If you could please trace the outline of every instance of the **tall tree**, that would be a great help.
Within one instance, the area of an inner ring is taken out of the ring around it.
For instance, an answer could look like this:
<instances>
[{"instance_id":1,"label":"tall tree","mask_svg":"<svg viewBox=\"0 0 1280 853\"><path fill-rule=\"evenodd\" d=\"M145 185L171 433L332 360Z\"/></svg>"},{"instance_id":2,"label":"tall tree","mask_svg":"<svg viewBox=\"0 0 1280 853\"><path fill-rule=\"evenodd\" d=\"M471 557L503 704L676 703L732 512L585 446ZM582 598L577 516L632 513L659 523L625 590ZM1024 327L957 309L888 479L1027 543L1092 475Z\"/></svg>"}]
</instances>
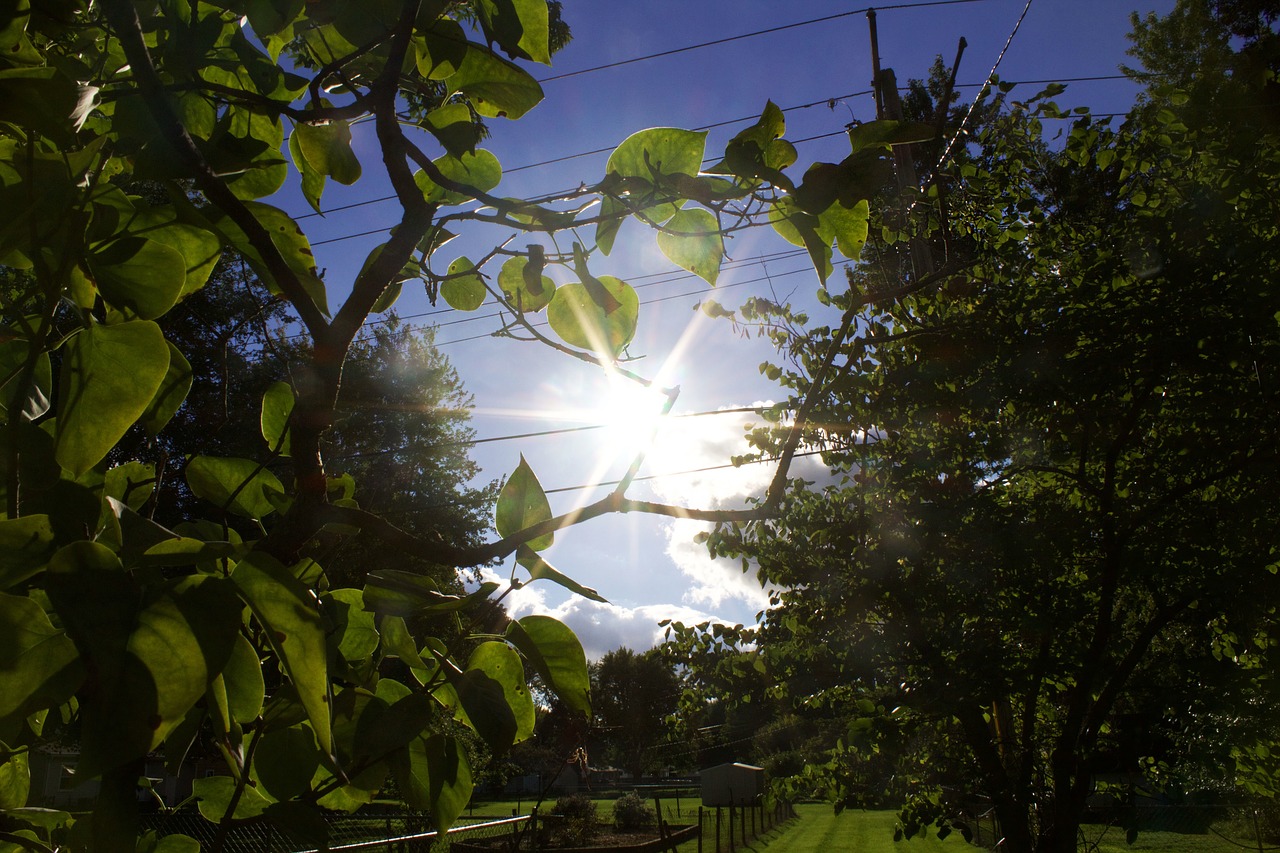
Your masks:
<instances>
[{"instance_id":1,"label":"tall tree","mask_svg":"<svg viewBox=\"0 0 1280 853\"><path fill-rule=\"evenodd\" d=\"M944 780L989 796L1010 851L1074 851L1080 819L1099 772L1122 770L1138 778L1142 751L1128 724L1172 720L1203 702L1269 736L1254 699L1270 688L1239 667L1265 653L1274 635L1278 552L1271 520L1280 466L1273 439L1280 426L1280 294L1276 199L1258 191L1280 178L1280 140L1261 124L1212 125L1212 108L1189 97L1169 98L1198 120L1183 121L1178 109L1141 110L1119 131L1087 117L1076 120L1060 152L1044 145L1042 119L1063 115L1052 103L1029 104L992 124L952 195L950 230L973 245L964 270L875 288L874 280L831 297L859 331L847 346L822 328L800 337L786 307L771 311L795 363L774 368L802 398L813 390L812 375L837 351L841 376L807 415L834 482L827 486L796 483L780 520L721 527L711 542L716 554L751 557L776 593L764 626L749 634L769 671L792 688L797 701L840 700L862 731L924 723L932 729L903 822L907 835L928 824L969 829L938 796ZM1208 674L1225 692L1205 695ZM1222 655L1223 641L1243 654Z\"/></svg>"},{"instance_id":2,"label":"tall tree","mask_svg":"<svg viewBox=\"0 0 1280 853\"><path fill-rule=\"evenodd\" d=\"M592 695L598 723L608 759L619 763L636 781L662 761L661 746L671 730L668 718L677 711L682 688L679 678L669 663L655 649L639 654L624 647L606 653L592 668Z\"/></svg>"}]
</instances>

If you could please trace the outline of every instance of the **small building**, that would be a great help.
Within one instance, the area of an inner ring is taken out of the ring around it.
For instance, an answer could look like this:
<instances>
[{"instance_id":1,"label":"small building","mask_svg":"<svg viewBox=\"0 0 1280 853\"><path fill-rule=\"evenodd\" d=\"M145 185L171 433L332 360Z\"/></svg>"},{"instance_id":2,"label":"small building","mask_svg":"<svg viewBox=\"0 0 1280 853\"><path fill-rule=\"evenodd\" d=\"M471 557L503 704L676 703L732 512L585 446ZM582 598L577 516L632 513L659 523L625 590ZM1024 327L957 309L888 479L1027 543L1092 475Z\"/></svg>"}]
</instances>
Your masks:
<instances>
[{"instance_id":1,"label":"small building","mask_svg":"<svg viewBox=\"0 0 1280 853\"><path fill-rule=\"evenodd\" d=\"M740 806L757 804L765 792L765 770L760 767L735 762L704 769L700 772L702 802L704 806Z\"/></svg>"}]
</instances>

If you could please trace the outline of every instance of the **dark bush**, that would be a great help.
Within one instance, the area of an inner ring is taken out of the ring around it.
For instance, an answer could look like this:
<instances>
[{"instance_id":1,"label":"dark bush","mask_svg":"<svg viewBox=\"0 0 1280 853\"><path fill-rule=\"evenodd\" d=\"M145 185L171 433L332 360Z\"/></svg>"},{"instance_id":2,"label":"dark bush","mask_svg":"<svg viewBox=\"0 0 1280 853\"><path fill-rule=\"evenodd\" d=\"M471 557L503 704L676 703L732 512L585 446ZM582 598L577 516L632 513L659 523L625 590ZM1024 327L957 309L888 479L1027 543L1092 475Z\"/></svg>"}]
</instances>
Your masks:
<instances>
[{"instance_id":1,"label":"dark bush","mask_svg":"<svg viewBox=\"0 0 1280 853\"><path fill-rule=\"evenodd\" d=\"M558 818L555 823L555 833L561 846L583 846L594 837L598 829L596 804L584 794L577 793L559 798L552 810L552 814Z\"/></svg>"},{"instance_id":2,"label":"dark bush","mask_svg":"<svg viewBox=\"0 0 1280 853\"><path fill-rule=\"evenodd\" d=\"M633 791L625 794L618 798L614 805L614 827L619 830L630 831L653 827L656 823L656 812L640 795Z\"/></svg>"}]
</instances>

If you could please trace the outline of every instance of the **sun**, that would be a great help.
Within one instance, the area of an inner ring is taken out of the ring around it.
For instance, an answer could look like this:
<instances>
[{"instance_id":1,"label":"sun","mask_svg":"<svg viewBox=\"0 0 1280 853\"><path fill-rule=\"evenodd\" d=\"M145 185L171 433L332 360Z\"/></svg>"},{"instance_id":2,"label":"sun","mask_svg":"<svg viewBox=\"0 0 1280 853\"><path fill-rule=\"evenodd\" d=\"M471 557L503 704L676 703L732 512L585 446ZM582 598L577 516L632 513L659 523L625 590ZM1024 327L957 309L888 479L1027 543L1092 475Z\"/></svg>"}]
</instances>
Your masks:
<instances>
[{"instance_id":1,"label":"sun","mask_svg":"<svg viewBox=\"0 0 1280 853\"><path fill-rule=\"evenodd\" d=\"M604 441L620 455L629 456L649 449L662 425L675 392L646 386L619 374L609 373L606 390L594 408L604 429Z\"/></svg>"}]
</instances>

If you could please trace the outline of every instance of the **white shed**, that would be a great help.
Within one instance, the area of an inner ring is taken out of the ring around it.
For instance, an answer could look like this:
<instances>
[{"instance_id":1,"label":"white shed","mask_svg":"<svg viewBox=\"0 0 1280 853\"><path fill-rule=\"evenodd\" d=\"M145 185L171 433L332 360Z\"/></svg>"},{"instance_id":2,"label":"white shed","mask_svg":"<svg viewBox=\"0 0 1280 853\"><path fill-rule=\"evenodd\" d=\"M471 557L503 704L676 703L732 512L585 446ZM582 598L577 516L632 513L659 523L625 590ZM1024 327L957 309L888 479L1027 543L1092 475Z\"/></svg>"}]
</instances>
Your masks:
<instances>
[{"instance_id":1,"label":"white shed","mask_svg":"<svg viewBox=\"0 0 1280 853\"><path fill-rule=\"evenodd\" d=\"M763 768L741 763L729 763L701 770L701 798L704 806L739 806L756 804L765 791L765 774Z\"/></svg>"}]
</instances>

